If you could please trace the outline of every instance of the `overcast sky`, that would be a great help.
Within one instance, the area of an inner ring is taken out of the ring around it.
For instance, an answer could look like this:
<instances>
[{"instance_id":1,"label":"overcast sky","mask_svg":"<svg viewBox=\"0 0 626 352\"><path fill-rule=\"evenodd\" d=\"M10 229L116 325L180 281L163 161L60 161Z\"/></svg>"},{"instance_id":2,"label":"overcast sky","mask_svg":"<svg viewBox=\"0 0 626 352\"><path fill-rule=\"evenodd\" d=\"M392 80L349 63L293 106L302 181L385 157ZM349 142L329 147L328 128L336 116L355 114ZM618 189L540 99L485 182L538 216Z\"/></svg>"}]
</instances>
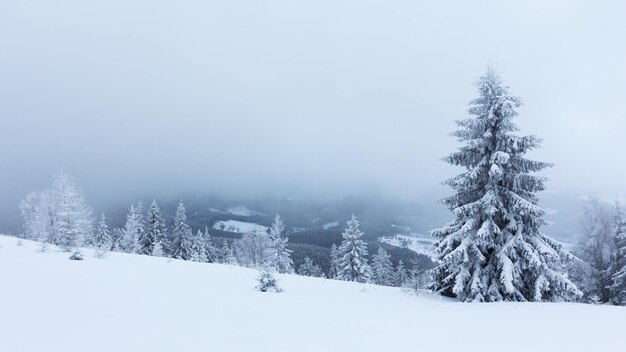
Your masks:
<instances>
[{"instance_id":1,"label":"overcast sky","mask_svg":"<svg viewBox=\"0 0 626 352\"><path fill-rule=\"evenodd\" d=\"M439 160L457 146L449 134L454 128L454 120L466 117L467 104L476 94L473 83L489 63L494 63L513 92L525 101L518 120L522 134L536 134L544 139L544 148L530 156L555 163L547 188L560 192L626 193L626 46L625 1L594 1L454 2L338 0L284 1L160 1L150 0L54 1L2 0L0 10L0 207L14 208L27 191L47 187L52 172L63 166L83 187L90 202L97 203L130 196L185 191L217 192L235 195L340 195L366 191L428 202L449 191L439 183L460 171Z\"/></svg>"}]
</instances>

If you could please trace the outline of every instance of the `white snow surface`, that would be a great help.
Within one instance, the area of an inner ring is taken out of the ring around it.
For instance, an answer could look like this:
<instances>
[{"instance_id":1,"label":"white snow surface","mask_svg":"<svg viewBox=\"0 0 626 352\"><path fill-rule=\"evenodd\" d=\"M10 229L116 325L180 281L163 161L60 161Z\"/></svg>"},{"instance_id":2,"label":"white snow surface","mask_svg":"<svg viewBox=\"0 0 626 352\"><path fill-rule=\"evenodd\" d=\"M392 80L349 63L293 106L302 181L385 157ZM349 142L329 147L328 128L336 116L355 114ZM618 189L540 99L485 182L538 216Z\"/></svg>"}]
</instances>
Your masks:
<instances>
[{"instance_id":1,"label":"white snow surface","mask_svg":"<svg viewBox=\"0 0 626 352\"><path fill-rule=\"evenodd\" d=\"M238 205L240 206L236 206L228 207L226 211L226 212L231 214L234 215L242 216L246 216L264 215L264 213L252 210L242 205Z\"/></svg>"},{"instance_id":2,"label":"white snow surface","mask_svg":"<svg viewBox=\"0 0 626 352\"><path fill-rule=\"evenodd\" d=\"M250 269L111 252L105 259L97 259L85 248L85 261L69 261L69 254L54 249L40 254L37 243L26 241L18 247L16 238L0 236L0 350L25 352L126 351L393 351L623 351L626 344L623 323L626 319L626 308L620 307L564 303L462 303L426 294L417 296L394 288L291 275L276 275L283 293L262 293L255 290L257 271Z\"/></svg>"},{"instance_id":3,"label":"white snow surface","mask_svg":"<svg viewBox=\"0 0 626 352\"><path fill-rule=\"evenodd\" d=\"M322 225L322 228L325 230L327 230L331 228L336 227L340 224L339 223L338 221L332 221L334 222L329 222Z\"/></svg>"},{"instance_id":4,"label":"white snow surface","mask_svg":"<svg viewBox=\"0 0 626 352\"><path fill-rule=\"evenodd\" d=\"M226 231L238 233L258 233L256 234L266 233L269 227L258 224L249 222L245 222L233 220L221 220L215 222L213 226L214 229L222 229L222 228Z\"/></svg>"},{"instance_id":5,"label":"white snow surface","mask_svg":"<svg viewBox=\"0 0 626 352\"><path fill-rule=\"evenodd\" d=\"M435 256L435 249L434 245L435 241L433 238L429 238L414 236L397 234L390 237L379 237L379 242L402 248L406 248L415 252L421 254L428 256L432 258Z\"/></svg>"}]
</instances>

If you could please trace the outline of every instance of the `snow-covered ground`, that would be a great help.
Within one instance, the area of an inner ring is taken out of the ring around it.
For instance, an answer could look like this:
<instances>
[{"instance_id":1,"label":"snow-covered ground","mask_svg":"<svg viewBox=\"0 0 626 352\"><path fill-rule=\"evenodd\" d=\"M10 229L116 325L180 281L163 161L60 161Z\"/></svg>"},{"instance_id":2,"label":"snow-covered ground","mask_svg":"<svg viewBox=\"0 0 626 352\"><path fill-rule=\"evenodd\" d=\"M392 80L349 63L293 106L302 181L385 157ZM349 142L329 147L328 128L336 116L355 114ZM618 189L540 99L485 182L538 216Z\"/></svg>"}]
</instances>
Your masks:
<instances>
[{"instance_id":1,"label":"snow-covered ground","mask_svg":"<svg viewBox=\"0 0 626 352\"><path fill-rule=\"evenodd\" d=\"M234 206L227 208L226 212L232 214L232 215L245 216L265 215L266 214L256 211L252 210L242 205L238 205L240 206Z\"/></svg>"},{"instance_id":2,"label":"snow-covered ground","mask_svg":"<svg viewBox=\"0 0 626 352\"><path fill-rule=\"evenodd\" d=\"M327 230L331 228L336 227L340 224L339 223L338 221L332 221L334 222L329 222L322 225L322 228L325 230Z\"/></svg>"},{"instance_id":3,"label":"snow-covered ground","mask_svg":"<svg viewBox=\"0 0 626 352\"><path fill-rule=\"evenodd\" d=\"M434 255L435 248L434 246L435 240L431 238L412 236L396 234L396 235L389 237L380 237L378 240L383 243L398 247L405 248L409 249L419 254L423 254L432 258Z\"/></svg>"},{"instance_id":4,"label":"snow-covered ground","mask_svg":"<svg viewBox=\"0 0 626 352\"><path fill-rule=\"evenodd\" d=\"M53 250L41 254L36 243L26 241L18 247L15 238L0 236L0 351L32 352L115 351L473 351L624 351L626 344L624 329L626 308L578 304L522 303L468 304L429 295L418 296L393 288L290 275L277 275L283 293L260 293L255 290L257 271L224 265L188 262L152 257L114 253L103 259L96 259L85 249L85 261L69 261L68 254Z\"/></svg>"},{"instance_id":5,"label":"snow-covered ground","mask_svg":"<svg viewBox=\"0 0 626 352\"><path fill-rule=\"evenodd\" d=\"M214 223L213 228L231 232L240 233L267 233L268 227L258 224L249 222L245 222L233 220L222 220Z\"/></svg>"}]
</instances>

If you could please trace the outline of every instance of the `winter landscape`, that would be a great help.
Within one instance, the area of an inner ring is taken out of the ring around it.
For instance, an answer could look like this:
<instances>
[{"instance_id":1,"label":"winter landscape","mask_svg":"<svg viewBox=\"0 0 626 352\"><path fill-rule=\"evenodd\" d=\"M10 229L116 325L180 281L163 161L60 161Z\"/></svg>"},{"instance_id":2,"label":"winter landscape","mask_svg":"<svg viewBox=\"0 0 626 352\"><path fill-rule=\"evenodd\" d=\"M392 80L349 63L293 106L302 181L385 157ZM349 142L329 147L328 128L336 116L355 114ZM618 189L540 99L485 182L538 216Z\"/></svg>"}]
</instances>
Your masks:
<instances>
[{"instance_id":1,"label":"winter landscape","mask_svg":"<svg viewBox=\"0 0 626 352\"><path fill-rule=\"evenodd\" d=\"M308 1L268 3L184 0L178 3L65 1L61 3L10 1L0 8L0 93L0 351L502 351L626 351L626 169L624 160L626 113L620 103L626 95L626 49L610 40L626 36L625 5L618 1L531 3L458 2L449 4Z\"/></svg>"}]
</instances>

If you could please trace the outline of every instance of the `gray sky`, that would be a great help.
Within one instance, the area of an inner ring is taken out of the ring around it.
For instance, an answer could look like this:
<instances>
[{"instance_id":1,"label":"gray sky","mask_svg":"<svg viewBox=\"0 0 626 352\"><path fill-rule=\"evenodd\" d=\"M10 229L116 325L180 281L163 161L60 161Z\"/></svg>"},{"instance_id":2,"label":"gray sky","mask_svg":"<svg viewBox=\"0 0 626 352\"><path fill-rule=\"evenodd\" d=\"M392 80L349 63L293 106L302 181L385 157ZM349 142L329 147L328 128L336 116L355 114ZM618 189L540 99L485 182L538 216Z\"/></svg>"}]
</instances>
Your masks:
<instances>
[{"instance_id":1,"label":"gray sky","mask_svg":"<svg viewBox=\"0 0 626 352\"><path fill-rule=\"evenodd\" d=\"M47 187L52 172L62 166L82 184L91 202L109 201L117 197L179 191L220 192L233 195L288 194L338 195L371 190L384 194L430 201L449 191L439 181L460 171L439 161L457 145L448 135L454 128L453 120L466 117L467 102L476 95L472 83L490 62L495 63L513 92L524 99L518 122L523 134L536 134L545 139L544 148L530 156L557 164L548 173L550 190L626 194L626 137L626 33L624 1L591 1L455 2L332 0L298 1L155 1L151 0L57 1L4 0L0 4L0 208L14 208L27 191Z\"/></svg>"}]
</instances>

